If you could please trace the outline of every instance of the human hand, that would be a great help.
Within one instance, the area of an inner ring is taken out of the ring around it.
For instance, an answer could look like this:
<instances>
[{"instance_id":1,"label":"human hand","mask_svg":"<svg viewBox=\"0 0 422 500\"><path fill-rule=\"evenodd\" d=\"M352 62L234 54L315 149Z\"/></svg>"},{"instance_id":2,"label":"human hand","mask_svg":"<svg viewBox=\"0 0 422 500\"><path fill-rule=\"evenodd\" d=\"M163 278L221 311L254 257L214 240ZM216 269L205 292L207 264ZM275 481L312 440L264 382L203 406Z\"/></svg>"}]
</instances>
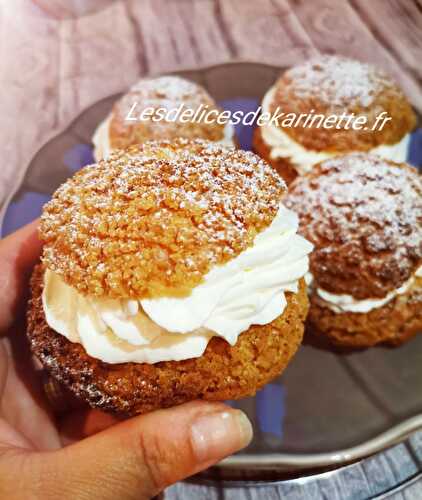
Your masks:
<instances>
[{"instance_id":1,"label":"human hand","mask_svg":"<svg viewBox=\"0 0 422 500\"><path fill-rule=\"evenodd\" d=\"M117 499L121 500L150 498L169 485L206 468L248 444L252 435L251 425L244 414L221 403L194 402L121 421L98 410L78 409L59 418L52 413L44 397L39 380L35 373L25 335L24 313L28 287L28 279L33 266L38 259L41 246L36 233L36 222L0 241L0 493L0 498L11 500L18 499Z\"/></svg>"}]
</instances>

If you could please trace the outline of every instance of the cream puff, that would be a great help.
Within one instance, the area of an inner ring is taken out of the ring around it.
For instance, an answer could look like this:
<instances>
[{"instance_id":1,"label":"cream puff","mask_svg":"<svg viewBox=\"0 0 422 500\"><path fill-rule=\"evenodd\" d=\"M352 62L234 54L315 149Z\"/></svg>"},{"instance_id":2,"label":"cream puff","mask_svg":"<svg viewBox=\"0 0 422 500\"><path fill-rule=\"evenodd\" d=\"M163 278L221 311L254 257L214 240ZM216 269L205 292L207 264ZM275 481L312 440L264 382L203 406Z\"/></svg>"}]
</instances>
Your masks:
<instances>
[{"instance_id":1,"label":"cream puff","mask_svg":"<svg viewBox=\"0 0 422 500\"><path fill-rule=\"evenodd\" d=\"M287 70L276 82L265 95L262 104L262 112L277 118L277 123L266 120L254 130L253 149L277 170L288 183L298 176L309 172L315 164L337 155L358 152L377 154L387 159L400 162L406 161L410 135L416 123L415 113L402 91L387 75L371 65L347 58L335 56L322 56Z\"/></svg>"},{"instance_id":2,"label":"cream puff","mask_svg":"<svg viewBox=\"0 0 422 500\"><path fill-rule=\"evenodd\" d=\"M126 415L141 413L195 399L220 400L249 396L284 370L301 342L308 305L305 281L311 244L297 234L298 217L281 203L287 188L284 182L265 162L252 153L230 148L212 141L179 139L172 141L148 142L123 150L115 150L108 159L84 168L61 186L44 208L40 224L40 236L44 244L41 262L34 271L32 279L32 296L28 306L28 335L34 353L55 378L93 407Z\"/></svg>"},{"instance_id":3,"label":"cream puff","mask_svg":"<svg viewBox=\"0 0 422 500\"><path fill-rule=\"evenodd\" d=\"M180 137L191 139L200 138L222 143L230 146L237 144L233 125L228 122L224 124L218 123L217 116L211 116L214 111L221 112L215 102L203 87L191 81L175 76L161 76L163 77L141 79L124 95L115 103L110 113L106 118L97 128L93 136L94 154L96 161L108 156L113 149L122 149L151 140L173 139Z\"/></svg>"},{"instance_id":4,"label":"cream puff","mask_svg":"<svg viewBox=\"0 0 422 500\"><path fill-rule=\"evenodd\" d=\"M339 346L366 347L380 343L399 344L422 329L422 179L415 168L363 153L357 153L324 161L317 165L306 175L295 180L285 201L286 206L296 211L300 219L300 233L315 245L310 259L310 310L308 318L309 331Z\"/></svg>"}]
</instances>

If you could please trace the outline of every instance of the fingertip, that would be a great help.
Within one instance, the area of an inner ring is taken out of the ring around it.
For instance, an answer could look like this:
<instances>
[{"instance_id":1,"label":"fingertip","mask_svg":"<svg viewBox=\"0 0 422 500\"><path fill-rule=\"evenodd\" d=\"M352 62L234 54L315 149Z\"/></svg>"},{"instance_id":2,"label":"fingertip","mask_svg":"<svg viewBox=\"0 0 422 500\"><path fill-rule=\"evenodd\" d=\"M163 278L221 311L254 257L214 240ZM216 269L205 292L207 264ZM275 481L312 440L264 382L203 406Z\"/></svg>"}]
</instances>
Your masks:
<instances>
[{"instance_id":1,"label":"fingertip","mask_svg":"<svg viewBox=\"0 0 422 500\"><path fill-rule=\"evenodd\" d=\"M202 415L193 422L191 429L191 443L196 457L199 463L207 463L217 461L247 446L253 438L253 428L247 416L241 411L228 408L227 410L210 413Z\"/></svg>"}]
</instances>

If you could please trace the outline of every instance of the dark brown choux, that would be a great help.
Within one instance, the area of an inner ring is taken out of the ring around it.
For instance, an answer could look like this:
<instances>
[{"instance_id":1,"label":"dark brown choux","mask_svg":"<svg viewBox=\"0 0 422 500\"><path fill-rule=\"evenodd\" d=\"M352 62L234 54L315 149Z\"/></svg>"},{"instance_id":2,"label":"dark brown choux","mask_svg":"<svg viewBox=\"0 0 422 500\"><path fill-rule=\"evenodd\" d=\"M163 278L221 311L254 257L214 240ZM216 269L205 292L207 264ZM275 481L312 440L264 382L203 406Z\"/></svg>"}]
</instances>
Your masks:
<instances>
[{"instance_id":1,"label":"dark brown choux","mask_svg":"<svg viewBox=\"0 0 422 500\"><path fill-rule=\"evenodd\" d=\"M422 180L416 169L405 164L399 164L374 156L358 153L324 161L303 177L297 178L285 200L286 205L296 211L300 218L300 232L315 245L310 258L310 270L313 276L310 299L311 305L308 321L309 329L337 344L358 347L365 347L383 342L397 344L422 329L422 279L416 275L422 264ZM321 290L336 295L347 295L358 301L382 299L404 286L405 290L393 296L385 303L364 312L345 310L326 301L317 290Z\"/></svg>"}]
</instances>

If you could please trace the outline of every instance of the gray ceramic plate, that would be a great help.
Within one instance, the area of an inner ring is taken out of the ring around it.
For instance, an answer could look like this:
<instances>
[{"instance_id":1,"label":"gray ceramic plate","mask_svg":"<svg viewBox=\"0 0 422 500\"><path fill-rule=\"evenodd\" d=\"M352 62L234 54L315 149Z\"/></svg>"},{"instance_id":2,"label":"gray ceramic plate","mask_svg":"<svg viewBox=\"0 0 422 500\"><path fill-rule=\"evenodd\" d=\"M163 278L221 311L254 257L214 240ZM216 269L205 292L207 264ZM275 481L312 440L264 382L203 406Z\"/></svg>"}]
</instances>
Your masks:
<instances>
[{"instance_id":1,"label":"gray ceramic plate","mask_svg":"<svg viewBox=\"0 0 422 500\"><path fill-rule=\"evenodd\" d=\"M307 345L302 346L283 376L269 384L254 397L230 404L246 411L255 426L255 437L248 449L227 459L211 471L212 475L252 477L280 477L281 473L296 474L300 471L328 468L351 462L390 446L422 426L422 334L400 348L392 349L382 347L341 355ZM51 194L65 179L82 166L92 161L91 138L95 127L106 115L117 96L111 96L86 110L62 133L50 141L35 155L15 193L11 197L4 212L2 231L4 235L36 217ZM223 107L230 109L254 110L262 96L282 69L254 63L234 63L179 73L204 85ZM422 138L420 129L412 139L410 161L416 163L422 159ZM242 127L237 130L243 148L250 145L252 127Z\"/></svg>"}]
</instances>

